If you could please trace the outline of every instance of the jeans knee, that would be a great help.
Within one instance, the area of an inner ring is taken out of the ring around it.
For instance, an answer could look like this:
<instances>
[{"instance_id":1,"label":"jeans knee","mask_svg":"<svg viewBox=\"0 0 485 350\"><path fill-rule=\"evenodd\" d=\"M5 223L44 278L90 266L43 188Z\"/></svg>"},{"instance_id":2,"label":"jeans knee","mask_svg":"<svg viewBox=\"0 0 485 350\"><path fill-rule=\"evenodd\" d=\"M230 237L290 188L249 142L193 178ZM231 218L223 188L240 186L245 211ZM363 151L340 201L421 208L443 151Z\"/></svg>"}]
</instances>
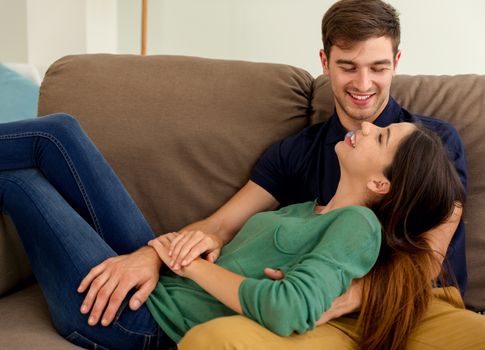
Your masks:
<instances>
[{"instance_id":1,"label":"jeans knee","mask_svg":"<svg viewBox=\"0 0 485 350\"><path fill-rule=\"evenodd\" d=\"M44 132L50 135L62 143L69 140L72 140L84 137L84 132L79 122L72 115L61 113L57 113L59 114L54 114L43 117L40 118L41 122L39 131Z\"/></svg>"},{"instance_id":2,"label":"jeans knee","mask_svg":"<svg viewBox=\"0 0 485 350\"><path fill-rule=\"evenodd\" d=\"M0 172L0 209L4 210L6 203L12 203L21 201L30 188L33 182L42 176L38 170L30 168L31 169L9 170Z\"/></svg>"},{"instance_id":3,"label":"jeans knee","mask_svg":"<svg viewBox=\"0 0 485 350\"><path fill-rule=\"evenodd\" d=\"M53 114L43 117L42 119L44 122L57 129L64 130L70 130L78 128L80 128L80 125L76 118L68 114L62 113L55 113L57 114Z\"/></svg>"}]
</instances>

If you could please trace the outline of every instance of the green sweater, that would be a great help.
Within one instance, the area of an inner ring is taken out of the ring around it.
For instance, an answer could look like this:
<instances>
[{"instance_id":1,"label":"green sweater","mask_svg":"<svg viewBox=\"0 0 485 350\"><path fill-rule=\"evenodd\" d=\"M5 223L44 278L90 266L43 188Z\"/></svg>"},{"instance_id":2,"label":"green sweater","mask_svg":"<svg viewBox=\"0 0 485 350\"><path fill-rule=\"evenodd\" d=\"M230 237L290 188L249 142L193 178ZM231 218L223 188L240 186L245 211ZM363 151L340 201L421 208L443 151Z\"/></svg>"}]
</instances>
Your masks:
<instances>
[{"instance_id":1,"label":"green sweater","mask_svg":"<svg viewBox=\"0 0 485 350\"><path fill-rule=\"evenodd\" d=\"M285 207L277 211L259 213L250 218L232 241L223 248L217 264L236 273L246 276L239 289L239 298L244 314L275 333L285 336L294 332L303 333L314 328L322 313L330 307L333 300L347 289L353 279L361 277L368 273L376 261L380 249L381 231L379 221L371 210L365 207L353 206L337 209L323 215L315 213L313 201ZM160 278L159 283L147 302L147 306L160 327L177 343L191 327L218 317L236 314L207 293L192 281L178 276L167 270ZM285 272L285 279L278 281L273 281L265 277L263 270L266 267L278 268Z\"/></svg>"}]
</instances>

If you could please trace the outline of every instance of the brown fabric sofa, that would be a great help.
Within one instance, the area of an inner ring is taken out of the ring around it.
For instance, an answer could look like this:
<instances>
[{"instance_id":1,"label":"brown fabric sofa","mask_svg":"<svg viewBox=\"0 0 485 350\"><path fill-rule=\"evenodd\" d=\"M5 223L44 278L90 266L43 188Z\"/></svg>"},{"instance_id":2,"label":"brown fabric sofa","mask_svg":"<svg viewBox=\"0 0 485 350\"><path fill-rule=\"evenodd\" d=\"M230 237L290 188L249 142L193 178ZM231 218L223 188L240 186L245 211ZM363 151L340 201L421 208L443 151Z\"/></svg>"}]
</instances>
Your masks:
<instances>
[{"instance_id":1,"label":"brown fabric sofa","mask_svg":"<svg viewBox=\"0 0 485 350\"><path fill-rule=\"evenodd\" d=\"M333 101L328 81L323 76L315 79L302 69L284 65L170 56L81 55L62 58L51 66L41 86L39 105L39 116L61 111L75 116L105 155L143 211L156 233L171 231L211 214L244 184L257 158L272 143L309 125L326 119L333 110ZM485 310L485 235L483 231L485 206L485 76L465 75L461 76L396 76L392 88L392 95L409 110L420 114L437 116L453 123L462 137L467 151L469 175L468 198L465 214L468 254L469 284L465 303L473 310ZM10 220L4 216L0 222L0 349L69 349L74 347L57 335L50 321L47 308L40 291L33 281L26 257Z\"/></svg>"}]
</instances>

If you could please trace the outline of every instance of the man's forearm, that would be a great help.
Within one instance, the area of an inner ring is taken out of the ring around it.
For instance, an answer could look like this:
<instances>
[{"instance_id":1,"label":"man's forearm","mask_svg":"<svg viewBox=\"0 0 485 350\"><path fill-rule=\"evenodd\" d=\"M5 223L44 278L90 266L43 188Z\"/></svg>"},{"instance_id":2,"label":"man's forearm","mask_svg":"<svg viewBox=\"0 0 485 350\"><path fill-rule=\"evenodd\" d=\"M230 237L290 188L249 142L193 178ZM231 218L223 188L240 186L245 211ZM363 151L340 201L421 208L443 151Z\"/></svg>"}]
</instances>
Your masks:
<instances>
[{"instance_id":1,"label":"man's forearm","mask_svg":"<svg viewBox=\"0 0 485 350\"><path fill-rule=\"evenodd\" d=\"M150 258L153 262L153 264L157 266L158 270L160 270L163 264L162 260L159 257L156 251L151 247L147 245L140 248L136 251L138 252L145 255Z\"/></svg>"},{"instance_id":2,"label":"man's forearm","mask_svg":"<svg viewBox=\"0 0 485 350\"><path fill-rule=\"evenodd\" d=\"M207 218L193 223L182 228L179 232L186 231L200 231L214 235L221 239L224 244L228 243L233 238L237 231L235 229L231 231L225 229L223 223L217 217L211 216Z\"/></svg>"},{"instance_id":3,"label":"man's forearm","mask_svg":"<svg viewBox=\"0 0 485 350\"><path fill-rule=\"evenodd\" d=\"M462 207L457 205L456 205L450 217L442 224L425 233L425 237L429 245L433 252L437 263L432 266L430 271L432 279L436 279L438 277L441 270L441 266L452 238L459 224L462 214Z\"/></svg>"},{"instance_id":4,"label":"man's forearm","mask_svg":"<svg viewBox=\"0 0 485 350\"><path fill-rule=\"evenodd\" d=\"M218 236L225 245L231 241L239 230L248 219L254 214L262 211L275 209L279 204L271 194L258 185L251 181L247 181L249 182L242 188L226 203L208 218L189 225L181 230L198 230Z\"/></svg>"}]
</instances>

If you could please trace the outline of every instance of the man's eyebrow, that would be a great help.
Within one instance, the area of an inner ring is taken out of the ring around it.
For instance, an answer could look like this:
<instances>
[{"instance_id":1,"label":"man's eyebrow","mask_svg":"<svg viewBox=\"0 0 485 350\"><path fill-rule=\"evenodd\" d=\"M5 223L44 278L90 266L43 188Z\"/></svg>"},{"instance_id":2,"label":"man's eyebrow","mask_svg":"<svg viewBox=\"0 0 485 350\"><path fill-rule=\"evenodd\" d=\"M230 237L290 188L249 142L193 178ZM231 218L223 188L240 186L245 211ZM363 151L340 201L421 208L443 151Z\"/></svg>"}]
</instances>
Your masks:
<instances>
[{"instance_id":1,"label":"man's eyebrow","mask_svg":"<svg viewBox=\"0 0 485 350\"><path fill-rule=\"evenodd\" d=\"M373 65L390 65L393 63L388 59L381 59L383 60L378 60L374 62L373 61Z\"/></svg>"},{"instance_id":2,"label":"man's eyebrow","mask_svg":"<svg viewBox=\"0 0 485 350\"><path fill-rule=\"evenodd\" d=\"M342 64L355 65L355 64L356 63L351 60L343 59L339 59L335 62L338 64Z\"/></svg>"},{"instance_id":3,"label":"man's eyebrow","mask_svg":"<svg viewBox=\"0 0 485 350\"><path fill-rule=\"evenodd\" d=\"M387 133L386 146L386 148L389 142L389 138L390 140L391 134L390 127L387 128Z\"/></svg>"},{"instance_id":4,"label":"man's eyebrow","mask_svg":"<svg viewBox=\"0 0 485 350\"><path fill-rule=\"evenodd\" d=\"M387 59L381 59L383 60L378 60L371 63L371 65L390 65L392 64L391 60ZM352 65L356 65L356 63L354 61L346 59L338 59L337 61L336 59L336 64L343 64Z\"/></svg>"}]
</instances>

